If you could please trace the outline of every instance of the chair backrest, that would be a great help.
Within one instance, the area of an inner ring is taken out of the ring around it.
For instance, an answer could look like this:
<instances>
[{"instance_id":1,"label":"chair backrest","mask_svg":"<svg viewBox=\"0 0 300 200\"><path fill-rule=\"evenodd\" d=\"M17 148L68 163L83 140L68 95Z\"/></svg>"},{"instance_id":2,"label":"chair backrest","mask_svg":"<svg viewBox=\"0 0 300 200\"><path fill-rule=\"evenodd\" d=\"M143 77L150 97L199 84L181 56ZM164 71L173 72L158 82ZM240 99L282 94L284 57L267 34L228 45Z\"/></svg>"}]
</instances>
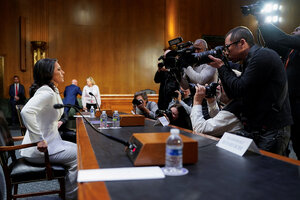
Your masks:
<instances>
[{"instance_id":1,"label":"chair backrest","mask_svg":"<svg viewBox=\"0 0 300 200\"><path fill-rule=\"evenodd\" d=\"M21 134L24 136L26 132L26 128L24 124L23 120L21 116L21 111L24 106L25 105L16 105L16 108L19 121L20 124Z\"/></svg>"},{"instance_id":2,"label":"chair backrest","mask_svg":"<svg viewBox=\"0 0 300 200\"><path fill-rule=\"evenodd\" d=\"M3 113L0 110L0 146L13 146L14 144L14 142L11 135L6 121ZM0 151L0 160L2 167L3 167L7 166L9 158L12 158L13 161L16 160L15 152L13 151L9 152L5 151Z\"/></svg>"},{"instance_id":3,"label":"chair backrest","mask_svg":"<svg viewBox=\"0 0 300 200\"><path fill-rule=\"evenodd\" d=\"M156 91L151 89L143 89L145 90L141 90L141 92L146 92L146 94L156 94Z\"/></svg>"}]
</instances>

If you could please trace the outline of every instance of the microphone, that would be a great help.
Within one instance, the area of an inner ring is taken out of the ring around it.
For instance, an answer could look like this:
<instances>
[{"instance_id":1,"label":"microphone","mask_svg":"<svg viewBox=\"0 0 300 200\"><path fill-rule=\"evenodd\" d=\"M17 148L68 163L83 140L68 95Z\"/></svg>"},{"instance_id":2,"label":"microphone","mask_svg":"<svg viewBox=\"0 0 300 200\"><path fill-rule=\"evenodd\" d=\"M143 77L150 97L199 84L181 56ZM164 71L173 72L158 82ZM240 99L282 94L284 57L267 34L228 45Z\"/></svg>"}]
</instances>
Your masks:
<instances>
[{"instance_id":1,"label":"microphone","mask_svg":"<svg viewBox=\"0 0 300 200\"><path fill-rule=\"evenodd\" d=\"M119 138L113 136L102 132L100 131L90 123L90 121L86 119L84 115L80 112L80 110L77 106L69 104L63 105L65 104L55 104L52 106L56 109L60 109L66 107L70 108L74 108L85 120L89 125L91 127L97 132L106 137L117 142L122 144L128 149L131 151L135 151L136 147L136 145L134 144L132 144Z\"/></svg>"},{"instance_id":2,"label":"microphone","mask_svg":"<svg viewBox=\"0 0 300 200\"><path fill-rule=\"evenodd\" d=\"M97 99L93 93L91 92L89 92L89 96L90 95L94 97L96 101L96 105L98 106L100 112L100 107L98 103Z\"/></svg>"}]
</instances>

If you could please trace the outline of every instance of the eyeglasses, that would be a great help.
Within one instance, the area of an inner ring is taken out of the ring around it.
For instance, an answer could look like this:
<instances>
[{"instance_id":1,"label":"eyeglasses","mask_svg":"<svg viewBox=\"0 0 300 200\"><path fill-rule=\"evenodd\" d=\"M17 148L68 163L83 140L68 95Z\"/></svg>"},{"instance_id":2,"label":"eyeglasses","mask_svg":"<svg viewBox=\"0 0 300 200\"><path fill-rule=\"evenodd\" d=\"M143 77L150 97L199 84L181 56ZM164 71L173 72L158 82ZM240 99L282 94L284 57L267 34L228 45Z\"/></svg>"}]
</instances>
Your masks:
<instances>
[{"instance_id":1,"label":"eyeglasses","mask_svg":"<svg viewBox=\"0 0 300 200\"><path fill-rule=\"evenodd\" d=\"M238 41L236 41L230 44L225 45L225 50L228 50L231 45L236 44L240 42L240 40Z\"/></svg>"}]
</instances>

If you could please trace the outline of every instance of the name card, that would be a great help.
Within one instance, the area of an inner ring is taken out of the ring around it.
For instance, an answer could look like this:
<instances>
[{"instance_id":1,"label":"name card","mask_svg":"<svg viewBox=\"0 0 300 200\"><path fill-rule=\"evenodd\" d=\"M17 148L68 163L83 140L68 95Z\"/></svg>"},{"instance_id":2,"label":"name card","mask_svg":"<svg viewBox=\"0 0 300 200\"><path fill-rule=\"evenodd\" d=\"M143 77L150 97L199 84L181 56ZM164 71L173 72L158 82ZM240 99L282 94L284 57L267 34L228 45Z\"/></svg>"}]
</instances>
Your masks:
<instances>
[{"instance_id":1,"label":"name card","mask_svg":"<svg viewBox=\"0 0 300 200\"><path fill-rule=\"evenodd\" d=\"M168 126L169 125L169 121L167 120L165 116L161 117L160 117L155 121L154 126L162 124L164 126Z\"/></svg>"},{"instance_id":2,"label":"name card","mask_svg":"<svg viewBox=\"0 0 300 200\"><path fill-rule=\"evenodd\" d=\"M260 154L258 147L256 145L252 139L240 136L226 132L225 132L221 139L220 140L217 144L217 146L221 148L236 154L242 157L247 150L252 151L256 153Z\"/></svg>"}]
</instances>

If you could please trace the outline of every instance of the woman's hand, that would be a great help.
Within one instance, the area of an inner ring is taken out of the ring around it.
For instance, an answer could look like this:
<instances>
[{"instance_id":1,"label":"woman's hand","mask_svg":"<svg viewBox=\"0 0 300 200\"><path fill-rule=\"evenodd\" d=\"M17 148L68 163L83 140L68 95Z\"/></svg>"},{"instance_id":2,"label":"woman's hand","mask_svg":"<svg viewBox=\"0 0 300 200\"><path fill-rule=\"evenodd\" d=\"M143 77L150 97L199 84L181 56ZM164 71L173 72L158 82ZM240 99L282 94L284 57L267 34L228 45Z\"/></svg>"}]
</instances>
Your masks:
<instances>
[{"instance_id":1,"label":"woman's hand","mask_svg":"<svg viewBox=\"0 0 300 200\"><path fill-rule=\"evenodd\" d=\"M37 143L37 149L41 152L45 152L46 151L48 146L46 141L44 140Z\"/></svg>"}]
</instances>

